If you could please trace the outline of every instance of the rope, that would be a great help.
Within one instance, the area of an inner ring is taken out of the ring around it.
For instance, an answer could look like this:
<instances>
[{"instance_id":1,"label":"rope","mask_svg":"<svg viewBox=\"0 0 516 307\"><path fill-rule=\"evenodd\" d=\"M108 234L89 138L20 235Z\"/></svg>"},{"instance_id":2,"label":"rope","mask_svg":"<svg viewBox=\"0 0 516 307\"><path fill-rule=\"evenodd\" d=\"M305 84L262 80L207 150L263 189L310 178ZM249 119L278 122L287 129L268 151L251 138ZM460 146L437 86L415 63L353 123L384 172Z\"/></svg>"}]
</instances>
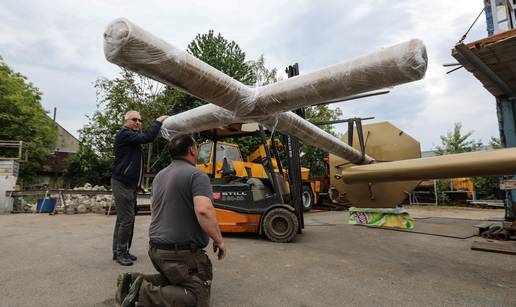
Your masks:
<instances>
[{"instance_id":1,"label":"rope","mask_svg":"<svg viewBox=\"0 0 516 307\"><path fill-rule=\"evenodd\" d=\"M457 44L459 44L463 43L463 42L478 19L484 11L485 10L485 6L480 12L474 21L463 36L462 37Z\"/></svg>"}]
</instances>

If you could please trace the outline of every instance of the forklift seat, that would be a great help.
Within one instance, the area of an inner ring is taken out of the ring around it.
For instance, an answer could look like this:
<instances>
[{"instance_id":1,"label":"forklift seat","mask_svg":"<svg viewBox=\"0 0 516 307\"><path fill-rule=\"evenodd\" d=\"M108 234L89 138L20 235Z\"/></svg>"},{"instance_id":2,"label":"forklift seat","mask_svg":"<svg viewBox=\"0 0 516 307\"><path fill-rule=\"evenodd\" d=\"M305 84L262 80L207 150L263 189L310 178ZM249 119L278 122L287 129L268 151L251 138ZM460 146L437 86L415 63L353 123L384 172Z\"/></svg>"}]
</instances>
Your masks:
<instances>
[{"instance_id":1,"label":"forklift seat","mask_svg":"<svg viewBox=\"0 0 516 307\"><path fill-rule=\"evenodd\" d=\"M223 160L222 171L222 182L227 183L228 183L237 178L236 173L236 171L233 166L232 161L228 160L225 156Z\"/></svg>"},{"instance_id":2,"label":"forklift seat","mask_svg":"<svg viewBox=\"0 0 516 307\"><path fill-rule=\"evenodd\" d=\"M253 198L254 201L258 201L262 200L271 195L271 193L267 186L263 183L263 181L258 178L251 177L245 182L250 185Z\"/></svg>"}]
</instances>

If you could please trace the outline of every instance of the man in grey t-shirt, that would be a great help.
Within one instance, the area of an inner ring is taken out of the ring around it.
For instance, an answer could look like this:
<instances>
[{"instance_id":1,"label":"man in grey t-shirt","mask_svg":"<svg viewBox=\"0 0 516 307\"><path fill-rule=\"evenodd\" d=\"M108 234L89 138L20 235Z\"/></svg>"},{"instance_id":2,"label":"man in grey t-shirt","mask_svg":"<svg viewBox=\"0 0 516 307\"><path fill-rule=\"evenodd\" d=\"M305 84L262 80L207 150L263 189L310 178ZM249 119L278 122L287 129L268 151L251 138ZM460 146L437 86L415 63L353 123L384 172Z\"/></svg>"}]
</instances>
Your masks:
<instances>
[{"instance_id":1,"label":"man in grey t-shirt","mask_svg":"<svg viewBox=\"0 0 516 307\"><path fill-rule=\"evenodd\" d=\"M123 306L133 306L137 303L144 306L209 306L209 302L212 276L212 264L203 249L207 246L210 237L213 241L213 250L218 253L219 261L226 256L226 247L218 226L215 210L211 201L212 193L210 181L207 175L195 166L198 152L195 140L189 135L184 134L173 137L167 147L173 160L169 166L159 172L153 182L151 213L151 222L149 230L150 244L149 253L152 263L160 274L146 275L135 273L120 273L117 283L117 302Z\"/></svg>"}]
</instances>

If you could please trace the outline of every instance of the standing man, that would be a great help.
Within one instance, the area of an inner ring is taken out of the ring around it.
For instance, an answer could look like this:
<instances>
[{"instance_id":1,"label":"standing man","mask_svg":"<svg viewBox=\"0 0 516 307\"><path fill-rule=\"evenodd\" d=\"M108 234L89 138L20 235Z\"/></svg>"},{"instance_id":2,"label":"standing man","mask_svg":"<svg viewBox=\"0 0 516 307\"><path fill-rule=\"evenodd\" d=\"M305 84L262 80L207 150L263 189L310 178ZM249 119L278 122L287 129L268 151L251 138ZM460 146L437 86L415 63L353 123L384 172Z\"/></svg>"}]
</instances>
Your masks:
<instances>
[{"instance_id":1,"label":"standing man","mask_svg":"<svg viewBox=\"0 0 516 307\"><path fill-rule=\"evenodd\" d=\"M209 306L212 276L212 265L204 249L209 244L209 238L213 239L213 250L217 253L219 261L226 256L226 247L218 226L215 210L212 203L212 190L209 177L195 166L198 154L197 144L190 135L182 134L173 137L168 146L168 150L173 160L169 166L159 172L153 182L151 213L149 255L152 262L159 274L147 275L136 273L122 273L118 276L116 299L123 306L197 306L204 307Z\"/></svg>"},{"instance_id":2,"label":"standing man","mask_svg":"<svg viewBox=\"0 0 516 307\"><path fill-rule=\"evenodd\" d=\"M125 114L124 121L124 127L116 134L114 148L115 157L113 168L111 183L117 214L116 224L114 229L112 250L114 259L121 265L127 266L132 264L138 258L128 252L131 245L134 226L137 192L142 183L143 171L143 152L140 144L150 143L155 139L160 130L162 123L168 116L160 116L156 120L145 133L140 133L141 125L141 117L139 112L135 111L129 111Z\"/></svg>"}]
</instances>

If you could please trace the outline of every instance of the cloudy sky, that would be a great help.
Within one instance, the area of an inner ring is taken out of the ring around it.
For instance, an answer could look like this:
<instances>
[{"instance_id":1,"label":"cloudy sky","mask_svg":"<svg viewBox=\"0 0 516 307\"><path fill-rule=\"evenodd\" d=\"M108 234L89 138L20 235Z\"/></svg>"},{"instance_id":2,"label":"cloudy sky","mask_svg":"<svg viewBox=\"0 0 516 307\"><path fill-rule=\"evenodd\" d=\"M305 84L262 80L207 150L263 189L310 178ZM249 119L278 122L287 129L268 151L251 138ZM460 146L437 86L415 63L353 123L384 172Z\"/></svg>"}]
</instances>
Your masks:
<instances>
[{"instance_id":1,"label":"cloudy sky","mask_svg":"<svg viewBox=\"0 0 516 307\"><path fill-rule=\"evenodd\" d=\"M455 62L449 52L465 32L483 7L483 0L389 1L385 0L357 1L344 0L328 1L198 1L117 1L113 0L67 1L43 1L1 0L0 5L0 55L9 66L23 74L43 92L43 106L50 111L57 106L57 121L74 135L87 122L86 115L92 114L96 108L96 96L93 82L100 77L112 78L118 74L119 68L104 59L102 43L102 34L107 24L115 18L125 17L158 36L184 49L197 33L204 33L211 29L221 33L226 39L236 41L247 54L249 60L264 54L268 68L276 67L283 73L284 67L295 62L299 63L301 74L366 54L411 38L420 38L426 43L430 63L424 80L394 88L390 94L337 104L343 111L343 118L355 116L375 116L375 121L389 120L421 142L422 150L429 150L440 143L439 136L452 128L455 122L463 122L464 131L474 130L474 138L487 142L491 136L498 136L495 100L471 74L462 69L449 75L441 64ZM482 15L465 41L470 42L487 36L484 16ZM340 131L347 129L343 124L336 127Z\"/></svg>"}]
</instances>

